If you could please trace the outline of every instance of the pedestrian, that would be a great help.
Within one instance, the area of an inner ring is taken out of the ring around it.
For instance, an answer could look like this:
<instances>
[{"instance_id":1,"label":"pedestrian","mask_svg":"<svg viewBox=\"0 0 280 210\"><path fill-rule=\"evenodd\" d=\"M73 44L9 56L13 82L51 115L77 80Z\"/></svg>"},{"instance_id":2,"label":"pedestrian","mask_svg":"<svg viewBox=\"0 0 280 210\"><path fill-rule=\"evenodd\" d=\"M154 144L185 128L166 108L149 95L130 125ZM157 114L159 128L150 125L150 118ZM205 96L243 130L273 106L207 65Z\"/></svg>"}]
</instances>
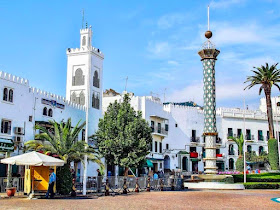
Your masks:
<instances>
[{"instance_id":1,"label":"pedestrian","mask_svg":"<svg viewBox=\"0 0 280 210\"><path fill-rule=\"evenodd\" d=\"M101 191L100 187L101 189L101 183L102 185L101 181L102 183L102 177L101 173L99 169L97 169L97 192L100 192Z\"/></svg>"},{"instance_id":2,"label":"pedestrian","mask_svg":"<svg viewBox=\"0 0 280 210\"><path fill-rule=\"evenodd\" d=\"M50 195L51 193L50 198L54 198L54 186L56 179L56 174L54 173L54 169L52 168L50 168L49 171L50 172L49 181L48 189L46 195L46 199L48 199L49 195L49 193Z\"/></svg>"}]
</instances>

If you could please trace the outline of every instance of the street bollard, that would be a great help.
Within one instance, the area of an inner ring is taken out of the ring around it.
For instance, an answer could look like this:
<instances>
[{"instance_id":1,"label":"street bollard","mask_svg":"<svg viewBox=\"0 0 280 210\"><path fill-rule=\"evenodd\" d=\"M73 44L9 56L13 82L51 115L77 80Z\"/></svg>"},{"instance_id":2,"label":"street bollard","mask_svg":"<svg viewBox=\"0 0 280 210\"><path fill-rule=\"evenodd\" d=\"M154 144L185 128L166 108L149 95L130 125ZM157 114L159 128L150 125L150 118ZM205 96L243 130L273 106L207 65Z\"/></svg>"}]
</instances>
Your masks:
<instances>
[{"instance_id":1,"label":"street bollard","mask_svg":"<svg viewBox=\"0 0 280 210\"><path fill-rule=\"evenodd\" d=\"M109 182L108 178L106 178L105 191L105 196L109 196L110 195L109 191L110 189Z\"/></svg>"},{"instance_id":2,"label":"street bollard","mask_svg":"<svg viewBox=\"0 0 280 210\"><path fill-rule=\"evenodd\" d=\"M150 177L148 177L147 182L147 190L145 191L150 192Z\"/></svg>"},{"instance_id":3,"label":"street bollard","mask_svg":"<svg viewBox=\"0 0 280 210\"><path fill-rule=\"evenodd\" d=\"M135 190L134 191L139 193L139 189L138 178L136 178L136 183Z\"/></svg>"},{"instance_id":4,"label":"street bollard","mask_svg":"<svg viewBox=\"0 0 280 210\"><path fill-rule=\"evenodd\" d=\"M123 194L127 194L127 182L126 184L127 179L125 178L124 178L123 191L122 195Z\"/></svg>"},{"instance_id":5,"label":"street bollard","mask_svg":"<svg viewBox=\"0 0 280 210\"><path fill-rule=\"evenodd\" d=\"M160 191L163 191L164 189L164 183L163 179L160 179Z\"/></svg>"}]
</instances>

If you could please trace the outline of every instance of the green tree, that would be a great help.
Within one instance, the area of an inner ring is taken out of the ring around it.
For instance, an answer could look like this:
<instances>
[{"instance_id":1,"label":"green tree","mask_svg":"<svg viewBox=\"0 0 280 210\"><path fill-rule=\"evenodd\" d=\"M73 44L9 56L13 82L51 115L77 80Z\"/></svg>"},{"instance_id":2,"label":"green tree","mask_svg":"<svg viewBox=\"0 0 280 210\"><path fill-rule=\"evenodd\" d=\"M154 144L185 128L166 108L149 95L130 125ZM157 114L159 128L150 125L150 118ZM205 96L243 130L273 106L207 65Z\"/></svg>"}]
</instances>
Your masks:
<instances>
[{"instance_id":1,"label":"green tree","mask_svg":"<svg viewBox=\"0 0 280 210\"><path fill-rule=\"evenodd\" d=\"M266 99L267 111L268 120L269 132L269 137L270 139L274 138L274 133L273 118L272 114L271 95L271 90L273 85L275 85L280 91L280 86L276 83L280 82L280 71L276 68L278 64L278 62L274 65L269 66L267 62L265 66L257 67L252 67L256 69L251 71L255 74L252 76L248 76L246 81L244 83L250 82L248 83L251 83L247 86L246 86L244 90L248 88L249 89L255 86L256 85L261 85L259 91L259 96L261 93L263 89L265 94Z\"/></svg>"},{"instance_id":2,"label":"green tree","mask_svg":"<svg viewBox=\"0 0 280 210\"><path fill-rule=\"evenodd\" d=\"M88 160L96 163L100 165L101 169L103 169L103 165L98 155L95 150L91 147L84 141L78 141L78 136L81 131L85 125L85 123L78 123L73 129L71 126L71 120L70 118L65 122L58 123L55 121L50 121L51 129L48 129L40 125L36 125L36 129L40 129L40 133L35 135L35 140L31 140L25 143L26 149L29 150L42 151L46 154L50 153L58 155L60 159L64 160L66 164L62 167L59 167L57 171L57 187L58 191L63 194L67 194L71 191L72 187L72 179L70 169L70 164L72 161L76 162L80 162L84 163L84 156L87 155Z\"/></svg>"},{"instance_id":3,"label":"green tree","mask_svg":"<svg viewBox=\"0 0 280 210\"><path fill-rule=\"evenodd\" d=\"M146 155L149 153L152 141L151 129L148 123L142 118L142 112L137 112L131 107L130 103L130 99L127 93L123 98L123 102L121 103L114 102L109 105L107 110L105 113L104 118L99 120L98 130L94 138L99 151L105 158L107 164L112 165L117 165L121 166L125 168L125 176L129 175L128 174L128 169L134 167L139 167L144 163L146 159Z\"/></svg>"},{"instance_id":4,"label":"green tree","mask_svg":"<svg viewBox=\"0 0 280 210\"><path fill-rule=\"evenodd\" d=\"M237 144L238 148L239 157L243 156L243 152L244 140L243 134L241 134L240 137L228 137L231 139Z\"/></svg>"},{"instance_id":5,"label":"green tree","mask_svg":"<svg viewBox=\"0 0 280 210\"><path fill-rule=\"evenodd\" d=\"M278 150L278 144L276 139L269 139L268 144L268 151L269 149L268 157L270 165L272 170L277 170L279 169L279 165Z\"/></svg>"}]
</instances>

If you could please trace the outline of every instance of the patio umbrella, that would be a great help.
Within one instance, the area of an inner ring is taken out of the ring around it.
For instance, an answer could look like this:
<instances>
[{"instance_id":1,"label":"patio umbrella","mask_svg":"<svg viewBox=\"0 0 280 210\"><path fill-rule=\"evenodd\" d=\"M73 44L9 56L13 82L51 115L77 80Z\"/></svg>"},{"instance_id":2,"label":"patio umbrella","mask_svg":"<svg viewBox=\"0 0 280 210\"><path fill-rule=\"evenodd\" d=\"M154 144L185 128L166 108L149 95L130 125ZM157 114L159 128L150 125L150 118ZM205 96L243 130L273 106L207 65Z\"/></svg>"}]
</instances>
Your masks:
<instances>
[{"instance_id":1,"label":"patio umbrella","mask_svg":"<svg viewBox=\"0 0 280 210\"><path fill-rule=\"evenodd\" d=\"M60 159L55 158L44 154L33 151L34 152L24 153L24 154L11 157L0 160L1 163L15 165L13 164L20 165L39 166L62 166L64 165L64 161Z\"/></svg>"}]
</instances>

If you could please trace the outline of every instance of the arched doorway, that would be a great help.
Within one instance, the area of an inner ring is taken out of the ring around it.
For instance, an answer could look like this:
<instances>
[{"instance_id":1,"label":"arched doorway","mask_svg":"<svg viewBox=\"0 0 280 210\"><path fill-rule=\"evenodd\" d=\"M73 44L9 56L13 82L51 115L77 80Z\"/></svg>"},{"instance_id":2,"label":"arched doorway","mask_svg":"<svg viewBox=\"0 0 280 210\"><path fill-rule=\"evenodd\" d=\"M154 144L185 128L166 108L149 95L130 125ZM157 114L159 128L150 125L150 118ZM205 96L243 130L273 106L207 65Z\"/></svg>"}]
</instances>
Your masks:
<instances>
[{"instance_id":1,"label":"arched doorway","mask_svg":"<svg viewBox=\"0 0 280 210\"><path fill-rule=\"evenodd\" d=\"M229 170L233 170L234 168L234 160L235 159L231 158L229 160Z\"/></svg>"},{"instance_id":2,"label":"arched doorway","mask_svg":"<svg viewBox=\"0 0 280 210\"><path fill-rule=\"evenodd\" d=\"M170 170L170 158L167 154L164 158L164 170Z\"/></svg>"},{"instance_id":3,"label":"arched doorway","mask_svg":"<svg viewBox=\"0 0 280 210\"><path fill-rule=\"evenodd\" d=\"M183 157L182 162L182 169L183 171L187 171L188 169L188 158L187 157Z\"/></svg>"}]
</instances>

